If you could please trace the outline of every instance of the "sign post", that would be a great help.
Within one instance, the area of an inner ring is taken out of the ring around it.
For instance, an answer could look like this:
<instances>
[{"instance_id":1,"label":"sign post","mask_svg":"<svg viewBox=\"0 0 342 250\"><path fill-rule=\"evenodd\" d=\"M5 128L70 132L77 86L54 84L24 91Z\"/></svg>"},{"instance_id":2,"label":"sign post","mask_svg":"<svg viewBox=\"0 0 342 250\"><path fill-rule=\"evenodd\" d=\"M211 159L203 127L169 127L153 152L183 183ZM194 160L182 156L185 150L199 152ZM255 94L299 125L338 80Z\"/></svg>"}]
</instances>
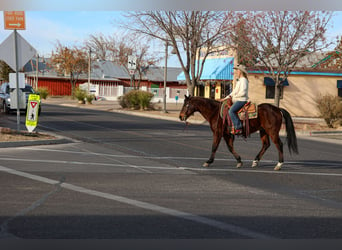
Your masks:
<instances>
[{"instance_id":1,"label":"sign post","mask_svg":"<svg viewBox=\"0 0 342 250\"><path fill-rule=\"evenodd\" d=\"M29 95L29 96L27 108L26 121L25 125L29 132L32 132L36 127L38 123L38 115L40 100L40 95L32 94Z\"/></svg>"},{"instance_id":2,"label":"sign post","mask_svg":"<svg viewBox=\"0 0 342 250\"><path fill-rule=\"evenodd\" d=\"M130 72L130 84L132 88L134 77L134 73L136 69L136 65L137 57L132 55L129 55L128 58L128 68Z\"/></svg>"},{"instance_id":3,"label":"sign post","mask_svg":"<svg viewBox=\"0 0 342 250\"><path fill-rule=\"evenodd\" d=\"M19 65L18 44L18 37L17 30L24 30L26 29L25 20L25 12L23 11L4 11L4 27L5 29L14 30L14 63L15 66L14 69L16 73L16 79L17 105L17 129L19 132L20 128L20 107L19 102L20 98L19 89L19 77L18 73L19 69Z\"/></svg>"}]
</instances>

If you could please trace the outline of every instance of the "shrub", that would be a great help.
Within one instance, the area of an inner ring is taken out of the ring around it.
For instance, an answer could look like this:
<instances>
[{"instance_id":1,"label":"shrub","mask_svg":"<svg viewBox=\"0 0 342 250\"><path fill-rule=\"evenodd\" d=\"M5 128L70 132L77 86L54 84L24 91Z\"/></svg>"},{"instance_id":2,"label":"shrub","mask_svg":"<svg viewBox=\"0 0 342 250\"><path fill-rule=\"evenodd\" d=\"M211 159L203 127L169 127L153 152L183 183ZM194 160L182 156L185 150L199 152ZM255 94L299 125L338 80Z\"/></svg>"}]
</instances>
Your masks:
<instances>
[{"instance_id":1,"label":"shrub","mask_svg":"<svg viewBox=\"0 0 342 250\"><path fill-rule=\"evenodd\" d=\"M42 99L46 100L47 96L49 95L49 91L47 87L38 87L36 91L38 92Z\"/></svg>"},{"instance_id":2,"label":"shrub","mask_svg":"<svg viewBox=\"0 0 342 250\"><path fill-rule=\"evenodd\" d=\"M324 95L326 96L321 96L316 100L318 110L319 110L321 116L325 121L327 125L331 128L339 126L342 124L342 101L340 97L331 95Z\"/></svg>"},{"instance_id":3,"label":"shrub","mask_svg":"<svg viewBox=\"0 0 342 250\"><path fill-rule=\"evenodd\" d=\"M84 90L78 87L76 89L75 87L74 96L75 96L77 100L82 101L84 104L87 94L88 93Z\"/></svg>"},{"instance_id":4,"label":"shrub","mask_svg":"<svg viewBox=\"0 0 342 250\"><path fill-rule=\"evenodd\" d=\"M145 109L150 107L151 105L151 101L154 95L152 93L144 91L138 90L132 90L124 95L124 96L119 97L119 102L122 108L142 109Z\"/></svg>"},{"instance_id":5,"label":"shrub","mask_svg":"<svg viewBox=\"0 0 342 250\"><path fill-rule=\"evenodd\" d=\"M95 98L95 95L93 94L87 94L86 97L87 103L90 103L90 105Z\"/></svg>"}]
</instances>

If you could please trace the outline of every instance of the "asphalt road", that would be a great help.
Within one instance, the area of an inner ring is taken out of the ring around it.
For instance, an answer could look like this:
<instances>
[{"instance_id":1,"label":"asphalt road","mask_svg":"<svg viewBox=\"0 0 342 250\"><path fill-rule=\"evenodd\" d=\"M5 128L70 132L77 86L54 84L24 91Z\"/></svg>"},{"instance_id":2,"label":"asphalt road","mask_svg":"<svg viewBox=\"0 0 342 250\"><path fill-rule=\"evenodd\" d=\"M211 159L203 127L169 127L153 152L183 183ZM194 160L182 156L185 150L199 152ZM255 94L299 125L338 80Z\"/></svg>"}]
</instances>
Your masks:
<instances>
[{"instance_id":1,"label":"asphalt road","mask_svg":"<svg viewBox=\"0 0 342 250\"><path fill-rule=\"evenodd\" d=\"M266 153L258 168L252 170L250 166L261 145L257 133L247 140L237 139L235 145L244 162L243 168L237 170L235 161L222 142L212 168L203 168L202 164L210 156L211 134L208 126L195 124L185 128L184 123L132 116L118 113L49 105L45 105L39 123L38 130L51 132L74 139L72 143L53 145L30 146L0 149L0 179L1 195L0 218L0 238L69 239L273 239L342 239L342 173L341 144L298 138L300 155L290 155L285 144L285 163L281 171L277 172L272 170L277 162L277 153L273 144ZM15 124L16 115L7 118Z\"/></svg>"}]
</instances>

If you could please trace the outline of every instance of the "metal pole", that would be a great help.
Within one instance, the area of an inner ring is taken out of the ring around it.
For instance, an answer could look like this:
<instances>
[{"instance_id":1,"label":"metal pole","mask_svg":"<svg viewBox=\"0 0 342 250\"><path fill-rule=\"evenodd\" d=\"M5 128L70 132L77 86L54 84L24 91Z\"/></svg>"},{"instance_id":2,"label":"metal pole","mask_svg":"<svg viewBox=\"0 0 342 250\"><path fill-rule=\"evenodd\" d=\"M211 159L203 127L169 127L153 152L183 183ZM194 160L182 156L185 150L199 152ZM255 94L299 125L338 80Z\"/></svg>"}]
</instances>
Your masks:
<instances>
[{"instance_id":1,"label":"metal pole","mask_svg":"<svg viewBox=\"0 0 342 250\"><path fill-rule=\"evenodd\" d=\"M35 90L39 89L38 88L38 79L39 65L39 56L37 53L36 64L36 73L35 86Z\"/></svg>"},{"instance_id":2,"label":"metal pole","mask_svg":"<svg viewBox=\"0 0 342 250\"><path fill-rule=\"evenodd\" d=\"M167 74L167 68L168 52L168 41L166 41L165 44L165 59L164 76L164 87L163 104L163 112L166 113L167 113L166 106L166 90Z\"/></svg>"},{"instance_id":3,"label":"metal pole","mask_svg":"<svg viewBox=\"0 0 342 250\"><path fill-rule=\"evenodd\" d=\"M90 84L91 70L91 49L89 49L89 55L88 70L88 94L90 94Z\"/></svg>"},{"instance_id":4,"label":"metal pole","mask_svg":"<svg viewBox=\"0 0 342 250\"><path fill-rule=\"evenodd\" d=\"M15 54L15 62L16 80L16 91L17 101L17 131L20 131L20 106L19 98L20 100L19 89L19 75L18 70L19 72L18 61L19 61L18 54L18 48L17 35L17 31L15 28L14 32Z\"/></svg>"}]
</instances>

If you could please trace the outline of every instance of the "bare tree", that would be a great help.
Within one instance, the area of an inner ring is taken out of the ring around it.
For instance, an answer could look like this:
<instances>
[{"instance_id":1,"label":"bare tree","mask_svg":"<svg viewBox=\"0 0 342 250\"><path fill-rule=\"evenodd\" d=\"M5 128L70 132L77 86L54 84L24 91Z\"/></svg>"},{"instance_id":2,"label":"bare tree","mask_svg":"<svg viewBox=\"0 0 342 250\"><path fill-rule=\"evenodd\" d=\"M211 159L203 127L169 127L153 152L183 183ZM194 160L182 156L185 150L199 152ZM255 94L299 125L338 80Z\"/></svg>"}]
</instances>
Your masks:
<instances>
[{"instance_id":1,"label":"bare tree","mask_svg":"<svg viewBox=\"0 0 342 250\"><path fill-rule=\"evenodd\" d=\"M101 34L97 35L91 35L89 40L84 43L86 47L91 49L96 58L103 60L108 60L113 62L124 67L128 75L130 74L128 67L128 55L134 55L137 59L136 64L136 68L135 72L138 76L138 81L136 85L134 75L132 80L133 87L139 89L141 80L146 72L150 66L157 64L160 59L156 54L151 52L149 44L150 39L143 39L135 34L131 33L127 33L121 36L105 36Z\"/></svg>"},{"instance_id":2,"label":"bare tree","mask_svg":"<svg viewBox=\"0 0 342 250\"><path fill-rule=\"evenodd\" d=\"M319 62L315 65L313 66L316 68L321 68L335 70L341 70L342 68L342 39L338 41L337 40L337 45L334 50L327 53L325 58Z\"/></svg>"},{"instance_id":3,"label":"bare tree","mask_svg":"<svg viewBox=\"0 0 342 250\"><path fill-rule=\"evenodd\" d=\"M230 13L236 17L229 20L237 20L237 22L226 24L231 29L236 28L238 31L241 20L244 20L244 26L240 27L246 29L246 39L235 39L234 33L228 37L230 42L234 41L236 46L244 51L246 57L237 59L240 61L248 61L249 66L259 69L267 76L273 79L275 83L275 105L279 107L280 97L280 90L282 83L286 80L293 69L297 67L298 63L301 59L314 53L328 48L331 44L326 41L325 34L329 24L332 14L331 12L297 11L269 11L265 12L258 12Z\"/></svg>"},{"instance_id":4,"label":"bare tree","mask_svg":"<svg viewBox=\"0 0 342 250\"><path fill-rule=\"evenodd\" d=\"M224 12L204 11L145 11L141 12L134 12L126 14L133 21L125 27L139 33L147 35L151 37L159 39L170 44L173 48L178 58L186 79L187 88L192 96L194 93L194 89L200 79L203 69L204 62L209 54L220 45L221 38L225 36L225 21L227 17ZM182 57L184 51L185 57Z\"/></svg>"},{"instance_id":5,"label":"bare tree","mask_svg":"<svg viewBox=\"0 0 342 250\"><path fill-rule=\"evenodd\" d=\"M80 74L86 72L88 68L88 54L83 50L75 47L71 48L64 46L59 42L58 42L56 47L56 51L52 52L51 62L57 72L62 75L70 77L70 81L72 89L72 96L74 93L76 83Z\"/></svg>"},{"instance_id":6,"label":"bare tree","mask_svg":"<svg viewBox=\"0 0 342 250\"><path fill-rule=\"evenodd\" d=\"M95 58L101 60L105 61L106 60L110 57L109 53L112 51L115 46L115 40L110 37L105 36L101 33L98 34L90 35L88 40L86 41L85 42L85 47L91 50L92 53Z\"/></svg>"}]
</instances>

